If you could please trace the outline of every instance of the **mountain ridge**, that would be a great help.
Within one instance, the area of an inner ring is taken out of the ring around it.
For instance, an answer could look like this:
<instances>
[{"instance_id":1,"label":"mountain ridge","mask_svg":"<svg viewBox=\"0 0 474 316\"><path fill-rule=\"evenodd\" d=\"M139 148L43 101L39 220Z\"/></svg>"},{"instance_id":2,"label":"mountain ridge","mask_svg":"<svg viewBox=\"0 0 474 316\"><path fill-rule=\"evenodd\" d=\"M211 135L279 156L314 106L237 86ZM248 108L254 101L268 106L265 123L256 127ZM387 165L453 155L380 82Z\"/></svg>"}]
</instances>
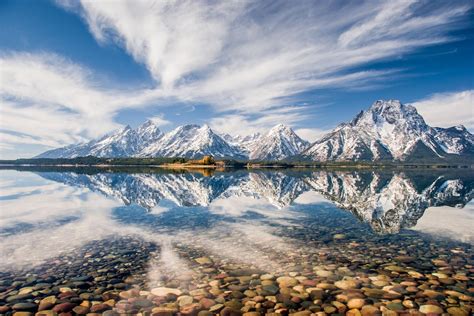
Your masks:
<instances>
[{"instance_id":1,"label":"mountain ridge","mask_svg":"<svg viewBox=\"0 0 474 316\"><path fill-rule=\"evenodd\" d=\"M358 113L351 121L341 124L311 144L301 138L289 127L283 124L278 124L265 133L257 133L246 136L223 134L214 131L206 124L202 126L193 124L179 126L164 134L155 123L149 120L134 130L129 125L95 140L84 143L46 151L34 158L72 158L89 155L104 158L135 157L139 158L156 157L180 157L192 159L201 158L207 154L220 159L230 159L256 161L282 161L286 160L324 162L374 162L387 161L398 162L441 161L439 162L474 160L474 136L462 125L445 128L429 126L413 106L403 104L397 100L377 100L368 109Z\"/></svg>"},{"instance_id":2,"label":"mountain ridge","mask_svg":"<svg viewBox=\"0 0 474 316\"><path fill-rule=\"evenodd\" d=\"M202 125L190 124L179 126L164 134L155 123L149 120L135 129L127 126L95 140L84 143L64 147L47 151L33 158L74 158L84 156L94 156L102 158L110 158L133 157L141 158L156 157L180 157L194 159L209 155L222 159L251 160L281 160L299 153L308 146L309 142L303 140L289 127L282 124L277 125L264 134L258 133L243 137L217 133L206 124Z\"/></svg>"}]
</instances>

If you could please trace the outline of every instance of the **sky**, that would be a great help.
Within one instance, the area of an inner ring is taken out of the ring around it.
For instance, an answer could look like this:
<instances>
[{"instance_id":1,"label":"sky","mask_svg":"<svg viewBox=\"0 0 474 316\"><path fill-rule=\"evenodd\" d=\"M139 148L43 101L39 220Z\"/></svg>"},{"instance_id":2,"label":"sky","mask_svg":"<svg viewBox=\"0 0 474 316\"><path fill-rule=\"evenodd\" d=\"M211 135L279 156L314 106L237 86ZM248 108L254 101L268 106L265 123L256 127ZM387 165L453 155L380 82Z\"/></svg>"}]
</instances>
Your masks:
<instances>
[{"instance_id":1,"label":"sky","mask_svg":"<svg viewBox=\"0 0 474 316\"><path fill-rule=\"evenodd\" d=\"M243 135L265 131L279 123L289 125L303 138L313 141L342 122L347 121L379 99L397 99L404 103L414 105L430 125L444 127L462 124L474 132L474 3L470 1L379 1L375 0L293 1L137 1L1 0L0 5L0 159L31 157L49 149L94 139L125 125L136 127L148 119L155 121L164 132L184 124L208 124L217 132Z\"/></svg>"}]
</instances>

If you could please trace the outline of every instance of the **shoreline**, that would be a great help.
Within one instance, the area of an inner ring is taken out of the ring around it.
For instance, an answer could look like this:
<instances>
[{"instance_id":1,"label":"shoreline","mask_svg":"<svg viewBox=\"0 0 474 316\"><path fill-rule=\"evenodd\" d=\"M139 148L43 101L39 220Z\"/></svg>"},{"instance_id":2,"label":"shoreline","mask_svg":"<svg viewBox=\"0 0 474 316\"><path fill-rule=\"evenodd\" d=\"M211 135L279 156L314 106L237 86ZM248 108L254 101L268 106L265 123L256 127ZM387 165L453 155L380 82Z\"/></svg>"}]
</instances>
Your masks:
<instances>
[{"instance_id":1,"label":"shoreline","mask_svg":"<svg viewBox=\"0 0 474 316\"><path fill-rule=\"evenodd\" d=\"M120 168L133 167L171 169L304 169L332 169L336 168L353 169L397 169L401 168L412 169L420 168L427 169L473 169L474 165L464 164L343 164L300 164L261 164L217 165L189 164L102 164L51 164L39 163L35 164L31 163L0 163L0 168L31 167L48 167L71 168Z\"/></svg>"}]
</instances>

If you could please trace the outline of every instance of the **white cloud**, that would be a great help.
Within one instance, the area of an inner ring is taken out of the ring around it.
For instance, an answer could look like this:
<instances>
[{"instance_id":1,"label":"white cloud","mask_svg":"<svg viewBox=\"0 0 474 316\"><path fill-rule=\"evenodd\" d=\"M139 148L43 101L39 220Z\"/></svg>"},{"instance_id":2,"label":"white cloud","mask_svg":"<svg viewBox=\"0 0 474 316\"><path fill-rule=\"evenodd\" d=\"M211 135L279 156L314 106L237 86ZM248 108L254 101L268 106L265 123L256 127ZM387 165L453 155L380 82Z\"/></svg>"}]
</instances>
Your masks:
<instances>
[{"instance_id":1,"label":"white cloud","mask_svg":"<svg viewBox=\"0 0 474 316\"><path fill-rule=\"evenodd\" d=\"M467 243L474 244L474 232L472 229L472 223L474 220L474 203L470 202L462 209L445 206L428 208L423 215L411 229L434 235L436 237L440 236Z\"/></svg>"},{"instance_id":2,"label":"white cloud","mask_svg":"<svg viewBox=\"0 0 474 316\"><path fill-rule=\"evenodd\" d=\"M315 191L307 191L302 194L298 196L299 197L292 202L295 204L303 204L301 205L311 204L330 203L327 198L325 198L322 194Z\"/></svg>"},{"instance_id":3,"label":"white cloud","mask_svg":"<svg viewBox=\"0 0 474 316\"><path fill-rule=\"evenodd\" d=\"M149 118L149 120L153 121L155 125L160 126L158 127L169 125L172 123L171 121L167 120L162 116L164 115L159 115Z\"/></svg>"},{"instance_id":4,"label":"white cloud","mask_svg":"<svg viewBox=\"0 0 474 316\"><path fill-rule=\"evenodd\" d=\"M301 129L296 129L295 132L302 138L308 141L313 142L317 140L329 132L331 131L329 130L325 130L317 128L299 128Z\"/></svg>"},{"instance_id":5,"label":"white cloud","mask_svg":"<svg viewBox=\"0 0 474 316\"><path fill-rule=\"evenodd\" d=\"M474 90L465 90L467 91L442 93L435 94L427 98L412 104L424 118L429 125L439 127L449 127L462 124L472 131L474 130Z\"/></svg>"},{"instance_id":6,"label":"white cloud","mask_svg":"<svg viewBox=\"0 0 474 316\"><path fill-rule=\"evenodd\" d=\"M156 80L160 82L165 89L170 88L179 80L189 73L201 70L216 60L221 52L231 23L243 8L244 2L218 2L208 6L198 1L181 1L177 2L159 1L122 1L118 2L100 1L82 1L83 13L93 35L100 41L106 41L110 36L124 45L129 53L137 60L145 64Z\"/></svg>"},{"instance_id":7,"label":"white cloud","mask_svg":"<svg viewBox=\"0 0 474 316\"><path fill-rule=\"evenodd\" d=\"M255 113L260 110L282 105L282 98L313 88L331 86L364 85L367 78L381 78L382 73L369 71L357 72L354 67L408 52L419 47L453 40L445 34L469 8L468 3L439 3L435 6L407 1L341 3L311 2L253 2L247 1L211 3L204 1L128 1L110 2L83 0L77 11L82 15L96 39L101 42L111 41L122 46L139 62L144 64L156 80L157 87L167 95L172 95L184 100L208 102L218 111L235 110Z\"/></svg>"}]
</instances>

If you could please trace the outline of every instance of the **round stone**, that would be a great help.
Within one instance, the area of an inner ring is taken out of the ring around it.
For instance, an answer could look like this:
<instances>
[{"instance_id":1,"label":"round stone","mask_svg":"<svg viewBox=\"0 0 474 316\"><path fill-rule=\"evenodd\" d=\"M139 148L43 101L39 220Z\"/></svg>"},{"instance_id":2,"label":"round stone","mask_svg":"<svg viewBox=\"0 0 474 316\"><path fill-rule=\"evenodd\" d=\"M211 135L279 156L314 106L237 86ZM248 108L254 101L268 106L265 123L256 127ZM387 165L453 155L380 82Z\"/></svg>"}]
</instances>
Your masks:
<instances>
[{"instance_id":1,"label":"round stone","mask_svg":"<svg viewBox=\"0 0 474 316\"><path fill-rule=\"evenodd\" d=\"M317 270L316 273L317 276L324 277L329 277L333 275L333 272L332 271L322 270Z\"/></svg>"},{"instance_id":2,"label":"round stone","mask_svg":"<svg viewBox=\"0 0 474 316\"><path fill-rule=\"evenodd\" d=\"M348 308L351 309L358 309L362 308L365 304L365 300L360 298L352 298L354 299L350 299L347 303Z\"/></svg>"},{"instance_id":3,"label":"round stone","mask_svg":"<svg viewBox=\"0 0 474 316\"><path fill-rule=\"evenodd\" d=\"M298 282L295 278L283 276L278 278L277 277L277 281L280 287L292 287L297 285L298 283Z\"/></svg>"},{"instance_id":4,"label":"round stone","mask_svg":"<svg viewBox=\"0 0 474 316\"><path fill-rule=\"evenodd\" d=\"M274 275L270 274L264 274L260 276L260 279L263 280L273 280L275 278Z\"/></svg>"},{"instance_id":5,"label":"round stone","mask_svg":"<svg viewBox=\"0 0 474 316\"><path fill-rule=\"evenodd\" d=\"M158 316L170 316L174 315L177 311L177 309L168 307L154 307L152 310L152 314Z\"/></svg>"},{"instance_id":6,"label":"round stone","mask_svg":"<svg viewBox=\"0 0 474 316\"><path fill-rule=\"evenodd\" d=\"M160 287L159 287L151 290L151 294L152 294L156 296L167 296L168 294L172 294L174 295L179 296L183 293L180 290L172 288Z\"/></svg>"},{"instance_id":7,"label":"round stone","mask_svg":"<svg viewBox=\"0 0 474 316\"><path fill-rule=\"evenodd\" d=\"M73 312L79 315L84 315L88 313L89 312L89 308L82 306L77 306L73 308Z\"/></svg>"},{"instance_id":8,"label":"round stone","mask_svg":"<svg viewBox=\"0 0 474 316\"><path fill-rule=\"evenodd\" d=\"M212 260L210 258L206 257L199 257L201 258L196 258L195 261L201 265L203 265L212 264Z\"/></svg>"},{"instance_id":9,"label":"round stone","mask_svg":"<svg viewBox=\"0 0 474 316\"><path fill-rule=\"evenodd\" d=\"M402 303L404 307L411 309L409 308L415 308L416 306L414 302L410 300L404 300Z\"/></svg>"},{"instance_id":10,"label":"round stone","mask_svg":"<svg viewBox=\"0 0 474 316\"><path fill-rule=\"evenodd\" d=\"M382 314L380 310L376 307L372 305L365 305L367 306L363 306L361 310L362 316L378 316Z\"/></svg>"},{"instance_id":11,"label":"round stone","mask_svg":"<svg viewBox=\"0 0 474 316\"><path fill-rule=\"evenodd\" d=\"M357 283L353 280L341 280L334 283L334 284L337 288L345 290L350 289L356 288L357 287Z\"/></svg>"},{"instance_id":12,"label":"round stone","mask_svg":"<svg viewBox=\"0 0 474 316\"><path fill-rule=\"evenodd\" d=\"M336 312L337 308L336 310L336 307L332 306L328 306L330 305L324 307L324 312L328 313L329 314Z\"/></svg>"},{"instance_id":13,"label":"round stone","mask_svg":"<svg viewBox=\"0 0 474 316\"><path fill-rule=\"evenodd\" d=\"M53 311L57 313L66 313L72 310L76 305L76 304L71 303L67 302L56 305L53 309Z\"/></svg>"},{"instance_id":14,"label":"round stone","mask_svg":"<svg viewBox=\"0 0 474 316\"><path fill-rule=\"evenodd\" d=\"M357 309L352 309L346 312L346 316L360 316L362 315L360 311Z\"/></svg>"},{"instance_id":15,"label":"round stone","mask_svg":"<svg viewBox=\"0 0 474 316\"><path fill-rule=\"evenodd\" d=\"M59 315L55 312L51 310L43 310L45 311L40 311L35 314L35 316L55 316ZM17 313L15 313L15 316L17 316Z\"/></svg>"},{"instance_id":16,"label":"round stone","mask_svg":"<svg viewBox=\"0 0 474 316\"><path fill-rule=\"evenodd\" d=\"M433 305L429 304L427 305L422 305L419 310L421 313L428 314L441 314L443 313L443 309L440 307L436 305Z\"/></svg>"},{"instance_id":17,"label":"round stone","mask_svg":"<svg viewBox=\"0 0 474 316\"><path fill-rule=\"evenodd\" d=\"M395 311L400 311L404 310L404 306L400 303L396 303L392 302L393 303L389 303L385 306L390 310Z\"/></svg>"},{"instance_id":18,"label":"round stone","mask_svg":"<svg viewBox=\"0 0 474 316\"><path fill-rule=\"evenodd\" d=\"M35 310L37 307L37 305L33 303L29 303L25 302L24 303L20 303L14 304L12 308L16 311L28 311Z\"/></svg>"},{"instance_id":19,"label":"round stone","mask_svg":"<svg viewBox=\"0 0 474 316\"><path fill-rule=\"evenodd\" d=\"M178 297L178 305L182 307L183 306L188 305L193 303L193 297L185 295L183 296Z\"/></svg>"},{"instance_id":20,"label":"round stone","mask_svg":"<svg viewBox=\"0 0 474 316\"><path fill-rule=\"evenodd\" d=\"M447 312L452 316L468 316L468 312L463 309L459 307L451 307L447 309Z\"/></svg>"},{"instance_id":21,"label":"round stone","mask_svg":"<svg viewBox=\"0 0 474 316\"><path fill-rule=\"evenodd\" d=\"M109 309L110 309L110 306L106 304L96 304L91 306L90 311L93 313L100 313L104 312Z\"/></svg>"},{"instance_id":22,"label":"round stone","mask_svg":"<svg viewBox=\"0 0 474 316\"><path fill-rule=\"evenodd\" d=\"M222 309L225 306L222 304L217 304L212 306L208 309L212 312L216 312Z\"/></svg>"}]
</instances>

